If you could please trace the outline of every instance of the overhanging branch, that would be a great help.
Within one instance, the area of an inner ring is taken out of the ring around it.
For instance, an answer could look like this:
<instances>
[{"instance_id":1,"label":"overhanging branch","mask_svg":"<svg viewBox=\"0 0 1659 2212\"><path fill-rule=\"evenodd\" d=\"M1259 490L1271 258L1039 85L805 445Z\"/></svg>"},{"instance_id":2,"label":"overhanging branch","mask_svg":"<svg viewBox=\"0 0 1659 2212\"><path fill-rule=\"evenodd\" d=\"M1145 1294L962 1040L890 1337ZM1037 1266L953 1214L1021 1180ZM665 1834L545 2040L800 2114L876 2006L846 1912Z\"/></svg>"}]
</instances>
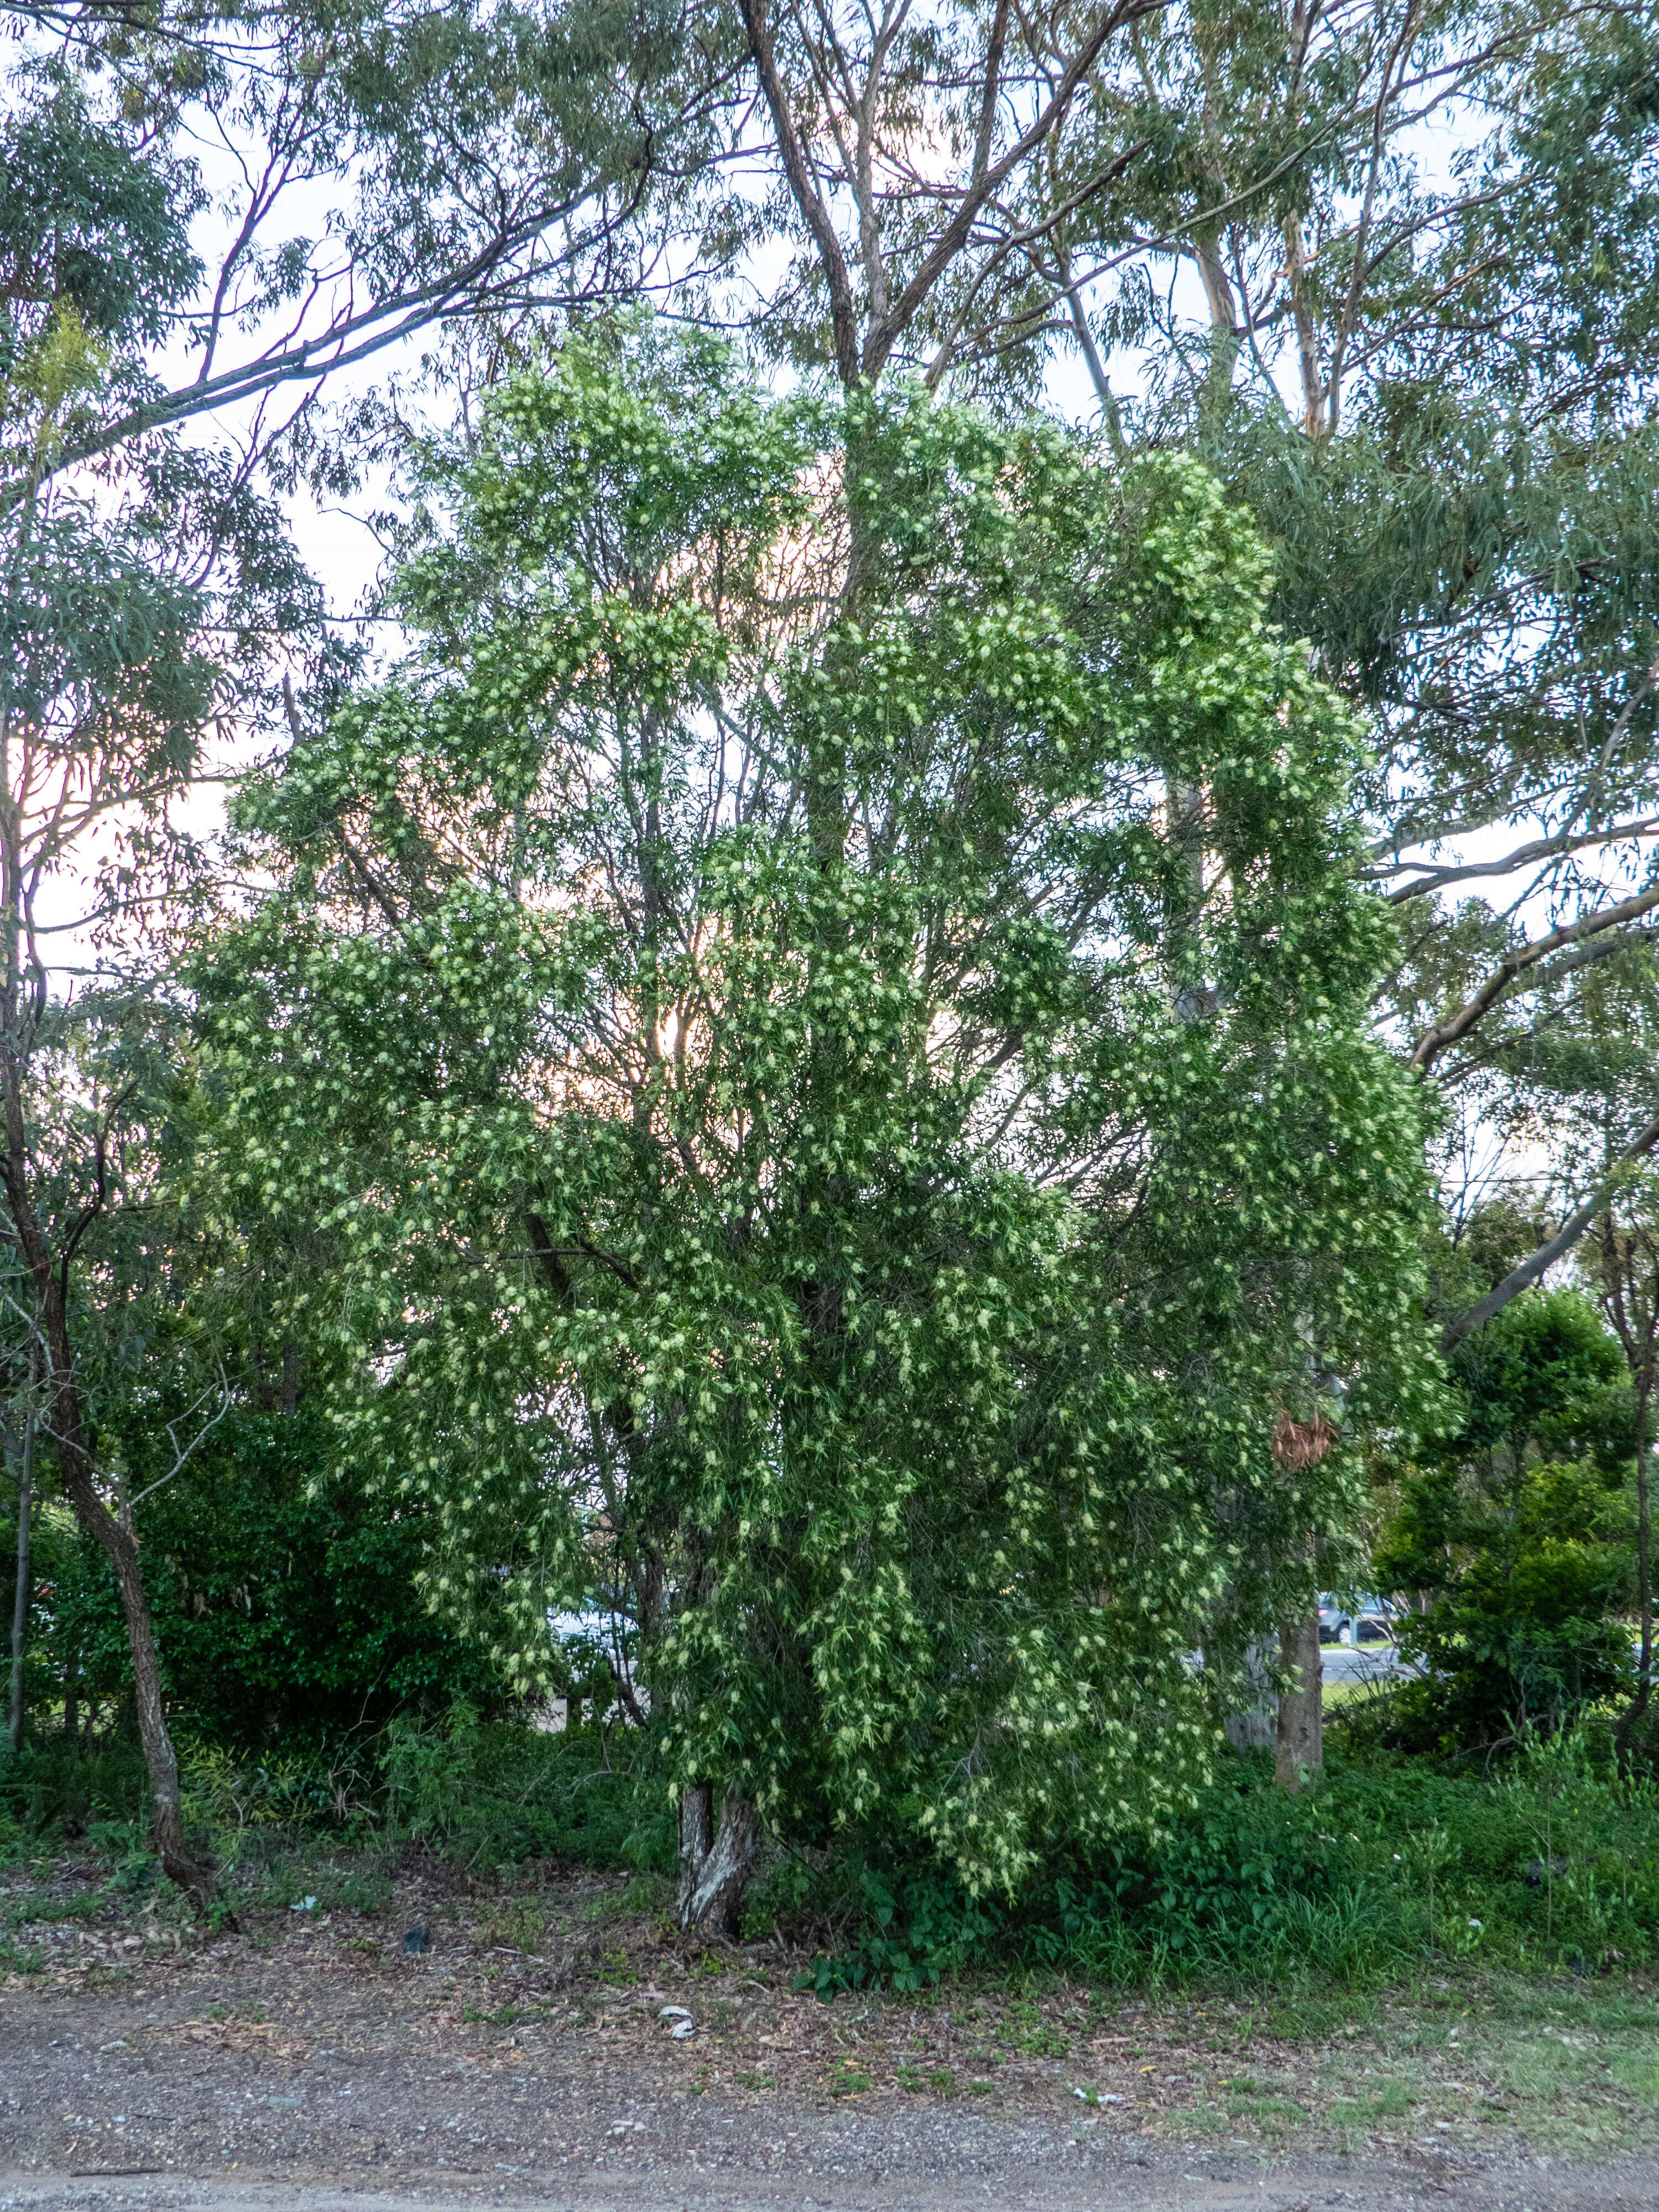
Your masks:
<instances>
[{"instance_id":1,"label":"overhanging branch","mask_svg":"<svg viewBox=\"0 0 1659 2212\"><path fill-rule=\"evenodd\" d=\"M1516 950L1498 963L1480 988L1455 1014L1425 1032L1413 1052L1409 1064L1420 1074L1426 1074L1442 1052L1474 1030L1522 974L1558 951L1636 920L1659 905L1659 884L1611 908L1601 908Z\"/></svg>"},{"instance_id":2,"label":"overhanging branch","mask_svg":"<svg viewBox=\"0 0 1659 2212\"><path fill-rule=\"evenodd\" d=\"M1538 1280L1548 1267L1573 1248L1624 1179L1628 1169L1659 1145L1659 1119L1656 1115L1620 1156L1607 1174L1548 1241L1537 1249L1474 1307L1446 1325L1441 1339L1442 1351L1448 1352L1495 1316L1511 1300Z\"/></svg>"}]
</instances>

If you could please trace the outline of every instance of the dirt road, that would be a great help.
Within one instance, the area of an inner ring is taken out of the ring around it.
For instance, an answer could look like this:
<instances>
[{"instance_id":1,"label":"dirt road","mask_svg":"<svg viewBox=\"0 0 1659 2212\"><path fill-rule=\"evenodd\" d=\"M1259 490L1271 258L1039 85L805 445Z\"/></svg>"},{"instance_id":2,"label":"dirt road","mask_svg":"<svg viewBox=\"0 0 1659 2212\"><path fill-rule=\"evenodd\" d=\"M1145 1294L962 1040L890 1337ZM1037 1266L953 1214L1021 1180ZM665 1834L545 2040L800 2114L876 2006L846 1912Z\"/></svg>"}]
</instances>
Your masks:
<instances>
[{"instance_id":1,"label":"dirt road","mask_svg":"<svg viewBox=\"0 0 1659 2212\"><path fill-rule=\"evenodd\" d=\"M1259 2161L1122 2157L1109 2144L1085 2160L1067 2160L1026 2135L979 2123L952 2142L932 2130L927 2142L898 2145L868 2130L856 2146L843 2136L750 2171L706 2136L702 2168L690 2145L675 2156L641 2154L612 2160L614 2167L493 2185L477 2176L444 2189L428 2175L395 2192L316 2182L0 2173L0 2212L473 2212L483 2203L514 2212L1412 2212L1412 2208L1480 2212L1649 2212L1659 2204L1659 2167L1651 2160L1590 2169L1545 2161L1483 2171L1291 2158Z\"/></svg>"},{"instance_id":2,"label":"dirt road","mask_svg":"<svg viewBox=\"0 0 1659 2212\"><path fill-rule=\"evenodd\" d=\"M1045 2212L1288 2212L1458 2205L1485 2212L1659 2212L1659 2164L1622 2103L1623 2152L1600 2164L1537 2155L1490 2097L1476 2110L1477 2069L1449 2026L1443 2105L1354 2101L1374 2066L1353 2027L1334 2025L1322 2050L1273 2044L1230 2006L1170 2016L1076 1988L820 2005L791 1990L791 1961L688 1951L605 1878L561 1875L512 1898L447 1888L442 1875L412 1876L373 1915L317 1900L245 1917L240 1932L207 1939L168 1917L165 1900L126 1900L65 1870L20 1936L30 1966L0 1986L0 2212L403 2212L488 2203L595 2212L954 2212L990 2205ZM1352 2076L1345 2135L1309 2087ZM1273 2137L1273 2084L1285 2107L1311 2116L1297 2136Z\"/></svg>"}]
</instances>

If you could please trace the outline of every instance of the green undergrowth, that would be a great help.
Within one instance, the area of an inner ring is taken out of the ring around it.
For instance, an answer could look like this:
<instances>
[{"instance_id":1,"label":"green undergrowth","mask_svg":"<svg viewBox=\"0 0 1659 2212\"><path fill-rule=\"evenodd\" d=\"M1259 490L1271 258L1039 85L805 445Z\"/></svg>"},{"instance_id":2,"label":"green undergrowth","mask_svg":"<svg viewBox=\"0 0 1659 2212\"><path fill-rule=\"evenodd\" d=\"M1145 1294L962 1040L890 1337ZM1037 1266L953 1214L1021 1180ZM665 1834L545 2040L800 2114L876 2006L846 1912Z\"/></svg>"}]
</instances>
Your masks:
<instances>
[{"instance_id":1,"label":"green undergrowth","mask_svg":"<svg viewBox=\"0 0 1659 2212\"><path fill-rule=\"evenodd\" d=\"M1532 1748L1486 1774L1417 1758L1333 1763L1321 1785L1295 1798L1274 1788L1266 1758L1243 1757L1165 1833L1131 1837L1088 1859L1059 1850L1017 1898L974 1894L902 1838L868 1837L825 1850L772 1850L751 1889L745 1933L814 1954L801 1984L826 1999L866 1986L917 1992L958 1973L1053 1972L1118 1987L1221 1988L1243 1993L1383 1988L1422 1970L1565 1973L1581 1981L1659 1966L1659 1796L1651 1782L1618 1778L1603 1735L1587 1731ZM675 1864L672 1812L647 1731L585 1729L554 1735L481 1719L463 1705L443 1723L396 1725L368 1742L298 1749L240 1764L210 1748L186 1755L191 1826L221 1863L228 1900L381 1909L398 1856L414 1848L511 1887L515 1865L552 1861L660 1878ZM127 1881L145 1879L144 1778L137 1751L106 1747L90 1759L46 1741L0 1773L0 1854L37 1850L49 1836L85 1839Z\"/></svg>"},{"instance_id":2,"label":"green undergrowth","mask_svg":"<svg viewBox=\"0 0 1659 2212\"><path fill-rule=\"evenodd\" d=\"M675 1825L649 1731L618 1729L544 1733L520 1725L480 1723L463 1707L443 1729L413 1724L392 1729L386 1757L386 1820L392 1829L447 1854L495 1867L529 1858L556 1858L592 1867L667 1871L675 1859Z\"/></svg>"},{"instance_id":3,"label":"green undergrowth","mask_svg":"<svg viewBox=\"0 0 1659 2212\"><path fill-rule=\"evenodd\" d=\"M1650 1782L1620 1782L1593 1740L1579 1735L1528 1752L1494 1776L1462 1774L1422 1761L1332 1769L1320 1786L1294 1798L1273 1787L1267 1760L1243 1759L1168 1833L1130 1838L1088 1862L1060 1856L1015 1899L973 1896L939 1869L871 1851L825 1870L824 1884L839 1887L850 1941L823 1950L802 1984L826 1997L872 1983L915 1990L967 1966L1038 1965L1120 1985L1217 1983L1247 1990L1322 1981L1354 1987L1394 1981L1424 1961L1491 1963L1525 1972L1562 1967L1580 1977L1652 1966L1659 1956L1659 1796Z\"/></svg>"},{"instance_id":4,"label":"green undergrowth","mask_svg":"<svg viewBox=\"0 0 1659 2212\"><path fill-rule=\"evenodd\" d=\"M552 1734L520 1724L486 1722L461 1705L442 1723L399 1723L370 1738L280 1747L260 1759L237 1758L210 1744L182 1747L187 1826L198 1846L212 1852L230 1888L270 1887L272 1869L422 1848L471 1871L497 1869L536 1858L602 1868L663 1871L673 1864L674 1822L646 1733L590 1728ZM26 1854L49 1838L123 1854L142 1848L149 1805L145 1770L137 1745L106 1741L91 1750L45 1736L0 1771L0 1853Z\"/></svg>"}]
</instances>

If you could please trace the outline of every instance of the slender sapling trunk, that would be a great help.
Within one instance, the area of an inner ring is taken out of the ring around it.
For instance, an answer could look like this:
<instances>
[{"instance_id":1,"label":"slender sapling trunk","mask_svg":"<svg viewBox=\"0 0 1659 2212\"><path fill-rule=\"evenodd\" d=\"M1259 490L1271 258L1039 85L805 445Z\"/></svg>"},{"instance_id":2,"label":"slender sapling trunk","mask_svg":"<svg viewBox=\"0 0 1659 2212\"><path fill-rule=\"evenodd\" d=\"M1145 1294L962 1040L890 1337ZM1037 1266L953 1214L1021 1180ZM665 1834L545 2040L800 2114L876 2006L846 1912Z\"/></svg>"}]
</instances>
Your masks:
<instances>
[{"instance_id":1,"label":"slender sapling trunk","mask_svg":"<svg viewBox=\"0 0 1659 2212\"><path fill-rule=\"evenodd\" d=\"M213 1868L192 1856L185 1844L179 1766L167 1723L158 1654L142 1577L139 1548L129 1516L112 1513L99 1492L86 1431L73 1348L62 1295L62 1279L24 1182L15 1090L9 1102L17 1116L4 1177L12 1217L34 1281L40 1311L46 1384L52 1412L61 1486L82 1530L96 1543L109 1562L121 1604L134 1674L137 1718L153 1796L155 1845L167 1875L204 1909L214 1887Z\"/></svg>"},{"instance_id":2,"label":"slender sapling trunk","mask_svg":"<svg viewBox=\"0 0 1659 2212\"><path fill-rule=\"evenodd\" d=\"M31 1593L31 1537L33 1469L35 1413L32 1403L25 1416L18 1476L18 1525L15 1583L12 1629L9 1735L14 1755L21 1749L24 1713L24 1672Z\"/></svg>"}]
</instances>

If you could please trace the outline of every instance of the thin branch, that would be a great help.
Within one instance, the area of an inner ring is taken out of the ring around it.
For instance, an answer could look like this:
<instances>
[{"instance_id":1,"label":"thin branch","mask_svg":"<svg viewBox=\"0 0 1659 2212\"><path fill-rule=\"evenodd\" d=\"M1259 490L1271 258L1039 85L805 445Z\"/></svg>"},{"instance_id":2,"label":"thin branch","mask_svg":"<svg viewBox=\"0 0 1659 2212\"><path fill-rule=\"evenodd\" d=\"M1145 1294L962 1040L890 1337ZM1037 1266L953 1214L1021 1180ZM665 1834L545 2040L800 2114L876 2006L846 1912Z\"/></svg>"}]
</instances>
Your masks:
<instances>
[{"instance_id":1,"label":"thin branch","mask_svg":"<svg viewBox=\"0 0 1659 2212\"><path fill-rule=\"evenodd\" d=\"M1059 123L1112 33L1145 15L1163 11L1169 0L1119 0L1103 13L1066 68L1055 92L1028 128L999 161L979 175L962 198L953 217L912 276L890 314L871 329L863 349L861 369L866 378L878 374L899 338L941 276L965 246L981 207Z\"/></svg>"},{"instance_id":2,"label":"thin branch","mask_svg":"<svg viewBox=\"0 0 1659 2212\"><path fill-rule=\"evenodd\" d=\"M1511 952L1492 970L1480 988L1455 1014L1425 1032L1412 1054L1409 1064L1420 1074L1425 1074L1443 1051L1473 1030L1504 995L1519 975L1558 951L1636 920L1659 905L1659 884L1613 907L1601 908Z\"/></svg>"},{"instance_id":3,"label":"thin branch","mask_svg":"<svg viewBox=\"0 0 1659 2212\"><path fill-rule=\"evenodd\" d=\"M1446 1325L1442 1335L1441 1349L1448 1353L1535 1281L1577 1243L1624 1178L1626 1170L1659 1145L1659 1117L1653 1119L1617 1158L1609 1171L1549 1240L1537 1249L1474 1307Z\"/></svg>"},{"instance_id":4,"label":"thin branch","mask_svg":"<svg viewBox=\"0 0 1659 2212\"><path fill-rule=\"evenodd\" d=\"M848 270L834 227L812 176L789 109L787 95L777 69L769 27L762 0L738 0L739 10L776 135L779 152L791 191L817 246L830 291L831 323L837 369L843 386L850 389L860 381L855 311Z\"/></svg>"},{"instance_id":5,"label":"thin branch","mask_svg":"<svg viewBox=\"0 0 1659 2212\"><path fill-rule=\"evenodd\" d=\"M1401 903L1460 881L1506 875L1539 861L1559 858L1580 850L1659 833L1659 816L1638 818L1581 833L1565 832L1531 842L1490 861L1442 867L1425 862L1401 862L1401 867L1421 868L1425 872L1419 879L1388 893L1389 903ZM1362 871L1370 880L1398 873L1401 869Z\"/></svg>"},{"instance_id":6,"label":"thin branch","mask_svg":"<svg viewBox=\"0 0 1659 2212\"><path fill-rule=\"evenodd\" d=\"M207 1402L212 1393L204 1391L185 1414L165 1425L167 1436L175 1453L173 1466L135 1497L126 1501L124 1509L129 1518L138 1504L175 1478L214 1428L225 1418L232 1405L232 1395L222 1367L218 1408L185 1446L179 1446L177 1430L180 1423Z\"/></svg>"}]
</instances>

